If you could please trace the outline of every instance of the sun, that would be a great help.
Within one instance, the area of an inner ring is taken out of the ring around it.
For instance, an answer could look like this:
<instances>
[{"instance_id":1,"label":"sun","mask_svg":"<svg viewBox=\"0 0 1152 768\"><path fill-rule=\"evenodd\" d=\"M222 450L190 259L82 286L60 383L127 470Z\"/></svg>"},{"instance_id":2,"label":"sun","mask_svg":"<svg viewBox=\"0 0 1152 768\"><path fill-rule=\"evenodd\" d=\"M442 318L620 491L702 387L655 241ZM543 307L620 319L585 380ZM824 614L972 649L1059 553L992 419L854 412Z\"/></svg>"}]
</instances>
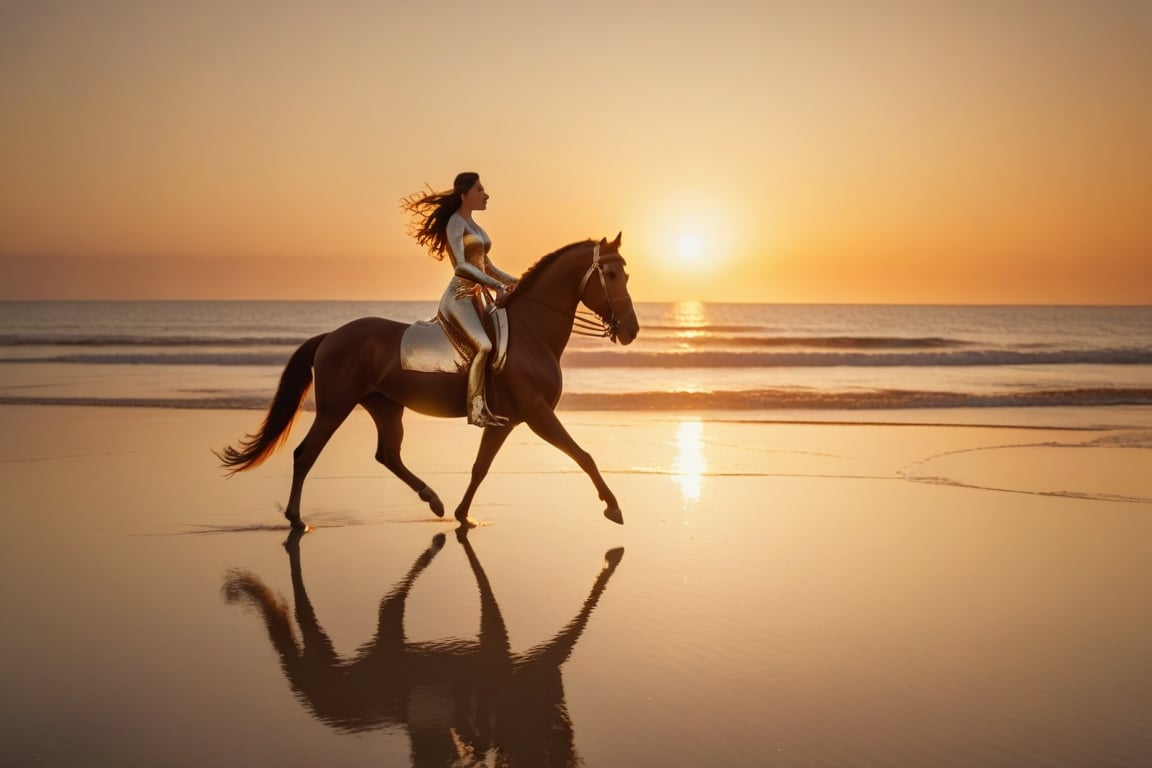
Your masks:
<instances>
[{"instance_id":1,"label":"sun","mask_svg":"<svg viewBox=\"0 0 1152 768\"><path fill-rule=\"evenodd\" d=\"M702 237L694 232L684 232L676 239L675 252L681 267L696 267L701 264L704 250L704 242Z\"/></svg>"},{"instance_id":2,"label":"sun","mask_svg":"<svg viewBox=\"0 0 1152 768\"><path fill-rule=\"evenodd\" d=\"M712 196L707 189L696 189L666 198L649 200L650 207L638 211L635 244L635 252L639 257L651 259L663 268L645 276L645 283L654 295L668 296L676 300L723 295L742 286L741 277L733 273L738 254L737 247L741 219L737 215L740 207L728 201L720 191Z\"/></svg>"}]
</instances>

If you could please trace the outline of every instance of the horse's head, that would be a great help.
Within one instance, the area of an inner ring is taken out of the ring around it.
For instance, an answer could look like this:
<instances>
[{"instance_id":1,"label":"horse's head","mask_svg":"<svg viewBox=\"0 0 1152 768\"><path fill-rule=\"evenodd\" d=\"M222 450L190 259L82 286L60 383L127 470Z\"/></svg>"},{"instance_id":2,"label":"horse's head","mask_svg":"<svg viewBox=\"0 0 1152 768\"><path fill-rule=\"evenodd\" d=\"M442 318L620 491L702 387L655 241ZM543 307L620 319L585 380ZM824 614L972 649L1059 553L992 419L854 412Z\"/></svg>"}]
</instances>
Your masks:
<instances>
[{"instance_id":1,"label":"horse's head","mask_svg":"<svg viewBox=\"0 0 1152 768\"><path fill-rule=\"evenodd\" d=\"M615 239L610 242L603 238L597 243L592 244L591 264L584 276L579 290L581 302L604 322L609 338L624 345L630 344L639 333L639 324L627 286L629 277L625 269L625 261L620 252L622 233L618 233Z\"/></svg>"}]
</instances>

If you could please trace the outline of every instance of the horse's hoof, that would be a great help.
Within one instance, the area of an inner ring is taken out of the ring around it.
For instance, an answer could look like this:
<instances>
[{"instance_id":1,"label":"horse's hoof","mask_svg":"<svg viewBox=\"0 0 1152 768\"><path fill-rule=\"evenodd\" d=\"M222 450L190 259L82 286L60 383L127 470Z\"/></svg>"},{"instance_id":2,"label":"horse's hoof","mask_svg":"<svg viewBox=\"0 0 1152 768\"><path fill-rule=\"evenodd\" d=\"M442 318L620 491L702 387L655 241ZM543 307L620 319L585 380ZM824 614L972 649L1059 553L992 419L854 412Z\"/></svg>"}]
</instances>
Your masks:
<instances>
[{"instance_id":1,"label":"horse's hoof","mask_svg":"<svg viewBox=\"0 0 1152 768\"><path fill-rule=\"evenodd\" d=\"M613 506L605 509L603 514L606 519L621 525L624 523L622 512L618 506Z\"/></svg>"},{"instance_id":2,"label":"horse's hoof","mask_svg":"<svg viewBox=\"0 0 1152 768\"><path fill-rule=\"evenodd\" d=\"M463 544L467 542L469 532L477 525L472 521L466 521L460 523L454 531L457 541Z\"/></svg>"},{"instance_id":3,"label":"horse's hoof","mask_svg":"<svg viewBox=\"0 0 1152 768\"><path fill-rule=\"evenodd\" d=\"M303 532L308 530L309 528L301 519L297 518L288 518L290 526L293 530Z\"/></svg>"},{"instance_id":4,"label":"horse's hoof","mask_svg":"<svg viewBox=\"0 0 1152 768\"><path fill-rule=\"evenodd\" d=\"M310 526L303 528L291 528L283 544L284 549L290 553L299 549L301 539L313 529Z\"/></svg>"},{"instance_id":5,"label":"horse's hoof","mask_svg":"<svg viewBox=\"0 0 1152 768\"><path fill-rule=\"evenodd\" d=\"M445 511L444 505L436 493L426 485L422 490L418 492L419 498L429 504L431 511L438 517L444 517Z\"/></svg>"},{"instance_id":6,"label":"horse's hoof","mask_svg":"<svg viewBox=\"0 0 1152 768\"><path fill-rule=\"evenodd\" d=\"M624 547L618 547L608 551L605 555L604 569L610 571L615 569L620 562L624 553Z\"/></svg>"}]
</instances>

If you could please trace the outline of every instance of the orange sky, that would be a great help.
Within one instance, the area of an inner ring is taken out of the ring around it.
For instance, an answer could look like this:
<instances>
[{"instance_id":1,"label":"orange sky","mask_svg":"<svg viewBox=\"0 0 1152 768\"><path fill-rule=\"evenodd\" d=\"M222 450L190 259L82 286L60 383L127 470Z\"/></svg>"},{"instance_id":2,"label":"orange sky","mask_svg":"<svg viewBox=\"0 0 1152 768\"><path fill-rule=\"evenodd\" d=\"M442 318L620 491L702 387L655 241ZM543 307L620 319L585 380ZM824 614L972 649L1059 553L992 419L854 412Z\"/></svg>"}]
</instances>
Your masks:
<instances>
[{"instance_id":1,"label":"orange sky","mask_svg":"<svg viewBox=\"0 0 1152 768\"><path fill-rule=\"evenodd\" d=\"M204 298L436 299L450 273L407 239L398 200L427 183L444 188L458 170L479 170L493 199L479 219L494 238L493 262L513 273L568 241L623 232L635 299L799 302L1152 303L1152 3L1133 0L710 2L599 0L563 4L525 0L421 3L179 2L164 0L41 0L0 6L0 298Z\"/></svg>"}]
</instances>

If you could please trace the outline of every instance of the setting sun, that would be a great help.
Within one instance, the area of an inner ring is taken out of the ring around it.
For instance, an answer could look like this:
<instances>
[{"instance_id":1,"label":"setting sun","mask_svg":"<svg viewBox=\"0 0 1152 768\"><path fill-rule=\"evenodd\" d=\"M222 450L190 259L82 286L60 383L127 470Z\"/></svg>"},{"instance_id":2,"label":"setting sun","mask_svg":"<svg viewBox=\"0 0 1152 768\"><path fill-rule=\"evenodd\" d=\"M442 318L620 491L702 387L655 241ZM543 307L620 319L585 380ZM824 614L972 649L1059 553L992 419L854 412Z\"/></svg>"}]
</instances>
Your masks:
<instances>
[{"instance_id":1,"label":"setting sun","mask_svg":"<svg viewBox=\"0 0 1152 768\"><path fill-rule=\"evenodd\" d=\"M707 4L682 3L666 15L620 14L614 4L464 3L447 26L436 7L405 3L287 4L277 15L274 35L249 3L159 3L95 3L0 3L0 169L0 297L7 299L193 299L434 300L451 275L411 238L399 200L426 187L442 191L461 170L479 172L492 199L479 222L493 239L492 257L503 272L519 273L564 243L621 232L637 301L869 303L1033 303L1146 304L1152 302L1149 121L1152 75L1148 3L877 3L877 13L828 12L857 3L733 3L721 13ZM431 97L423 84L458 77L459 61L427 52L469 47L479 34L491 55L468 63L469 76L487 95L462 132L457 100ZM572 56L606 28L629 52ZM404 77L404 62L421 62L420 78Z\"/></svg>"},{"instance_id":2,"label":"setting sun","mask_svg":"<svg viewBox=\"0 0 1152 768\"><path fill-rule=\"evenodd\" d=\"M680 267L695 267L700 264L703 253L704 245L702 237L695 233L684 233L678 237L675 247L675 251Z\"/></svg>"}]
</instances>

